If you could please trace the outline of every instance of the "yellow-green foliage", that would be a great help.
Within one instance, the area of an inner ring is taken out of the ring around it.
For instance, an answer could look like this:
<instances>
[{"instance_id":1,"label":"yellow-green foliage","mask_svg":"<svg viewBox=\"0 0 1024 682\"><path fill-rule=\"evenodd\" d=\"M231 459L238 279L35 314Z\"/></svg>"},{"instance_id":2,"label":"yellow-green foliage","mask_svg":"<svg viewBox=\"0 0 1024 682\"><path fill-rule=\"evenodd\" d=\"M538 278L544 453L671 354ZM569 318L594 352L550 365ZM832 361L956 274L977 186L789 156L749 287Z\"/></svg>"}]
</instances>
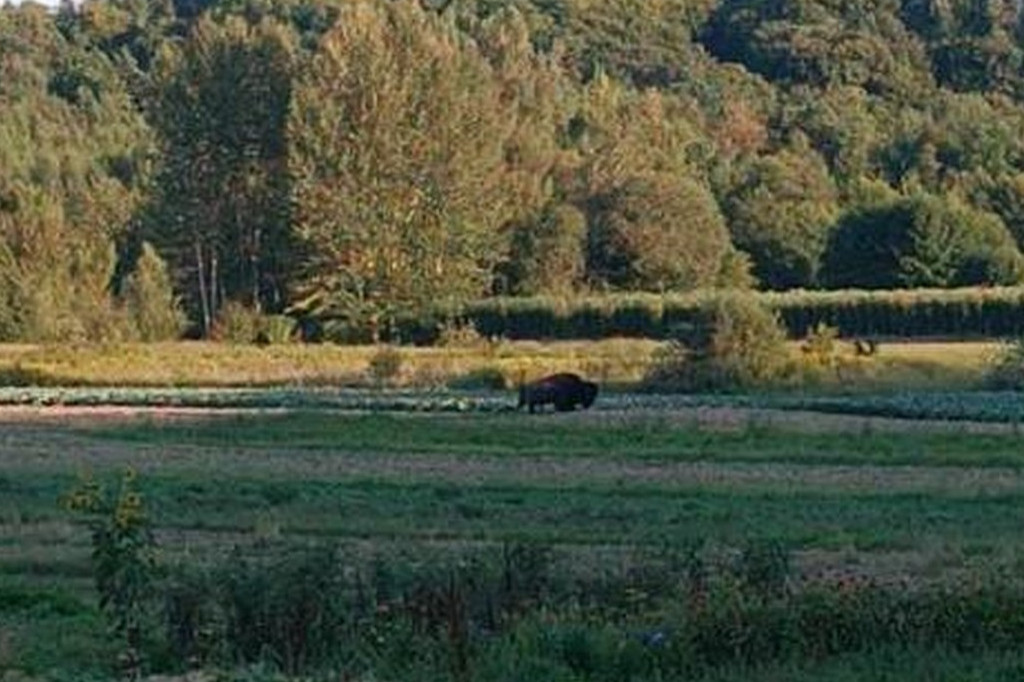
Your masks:
<instances>
[{"instance_id":1,"label":"yellow-green foliage","mask_svg":"<svg viewBox=\"0 0 1024 682\"><path fill-rule=\"evenodd\" d=\"M778 382L789 365L789 353L783 330L776 313L749 296L727 295L706 304L698 313L694 322L679 328L679 337L657 355L647 380L656 387L686 391L702 391L768 387Z\"/></svg>"},{"instance_id":2,"label":"yellow-green foliage","mask_svg":"<svg viewBox=\"0 0 1024 682\"><path fill-rule=\"evenodd\" d=\"M819 322L810 332L801 346L801 350L806 358L812 363L824 367L833 367L837 361L839 350L837 341L838 337L838 329Z\"/></svg>"},{"instance_id":3,"label":"yellow-green foliage","mask_svg":"<svg viewBox=\"0 0 1024 682\"><path fill-rule=\"evenodd\" d=\"M986 375L986 381L992 388L1019 390L1024 387L1024 339L1016 339L1000 348L993 361Z\"/></svg>"}]
</instances>

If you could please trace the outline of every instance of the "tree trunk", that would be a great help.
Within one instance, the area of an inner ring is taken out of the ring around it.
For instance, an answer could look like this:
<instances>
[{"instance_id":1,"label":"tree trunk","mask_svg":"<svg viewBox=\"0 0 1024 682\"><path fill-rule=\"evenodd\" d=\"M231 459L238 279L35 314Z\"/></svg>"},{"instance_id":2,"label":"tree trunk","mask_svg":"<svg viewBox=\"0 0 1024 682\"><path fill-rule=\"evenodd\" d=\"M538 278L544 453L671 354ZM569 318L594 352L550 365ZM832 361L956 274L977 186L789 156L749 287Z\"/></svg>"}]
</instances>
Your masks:
<instances>
[{"instance_id":1,"label":"tree trunk","mask_svg":"<svg viewBox=\"0 0 1024 682\"><path fill-rule=\"evenodd\" d=\"M211 307L209 295L206 284L204 261L202 246L199 240L195 240L194 246L199 293L202 317L202 330L204 338L209 336L211 325Z\"/></svg>"}]
</instances>

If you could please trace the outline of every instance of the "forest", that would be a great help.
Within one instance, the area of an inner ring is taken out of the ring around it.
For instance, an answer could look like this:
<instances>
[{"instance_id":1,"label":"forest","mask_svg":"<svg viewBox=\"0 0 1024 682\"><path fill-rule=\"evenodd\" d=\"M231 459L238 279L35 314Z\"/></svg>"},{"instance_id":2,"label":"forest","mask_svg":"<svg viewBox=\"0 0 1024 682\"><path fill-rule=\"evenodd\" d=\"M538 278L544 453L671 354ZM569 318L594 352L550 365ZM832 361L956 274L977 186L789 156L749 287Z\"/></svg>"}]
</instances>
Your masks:
<instances>
[{"instance_id":1,"label":"forest","mask_svg":"<svg viewBox=\"0 0 1024 682\"><path fill-rule=\"evenodd\" d=\"M898 289L1009 285L1024 283L1024 7L1016 0L86 0L54 10L32 3L0 6L0 341L59 342L215 338L239 318L318 329L334 339L374 339L399 317L496 296L574 297L619 292L683 293L718 288L771 290Z\"/></svg>"}]
</instances>

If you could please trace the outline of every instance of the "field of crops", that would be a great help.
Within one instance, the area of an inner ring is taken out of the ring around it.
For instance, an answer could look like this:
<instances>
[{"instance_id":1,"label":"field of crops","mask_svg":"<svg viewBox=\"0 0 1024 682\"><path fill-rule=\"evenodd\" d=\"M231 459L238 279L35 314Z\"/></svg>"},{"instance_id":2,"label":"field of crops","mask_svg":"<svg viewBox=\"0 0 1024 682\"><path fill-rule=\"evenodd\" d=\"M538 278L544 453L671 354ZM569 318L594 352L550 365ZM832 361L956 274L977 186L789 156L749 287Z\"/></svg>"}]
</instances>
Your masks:
<instances>
[{"instance_id":1,"label":"field of crops","mask_svg":"<svg viewBox=\"0 0 1024 682\"><path fill-rule=\"evenodd\" d=\"M257 391L22 392L0 396L9 405L0 414L0 680L113 679L124 647L98 608L88 521L58 503L85 475L113 488L128 466L157 540L142 669L171 674L192 666L235 671L223 679L265 680L282 670L323 679L587 680L640 679L764 680L1013 679L1024 670L1024 588L1017 577L1024 562L1024 440L1016 427L1020 410L1014 394L818 398L606 395L590 413L530 416L508 412L512 393L261 392ZM277 622L303 596L303 585L316 592L316 619ZM232 620L255 599L263 606L258 638ZM157 411L75 408L74 404L155 402L170 406ZM189 603L220 604L212 612L182 610ZM332 590L340 594L336 612L324 609ZM306 648L297 653L287 636L298 632ZM868 414L935 418L902 422ZM334 617L337 627L326 634L316 629ZM245 408L194 411L187 405ZM854 413L825 415L807 408Z\"/></svg>"}]
</instances>

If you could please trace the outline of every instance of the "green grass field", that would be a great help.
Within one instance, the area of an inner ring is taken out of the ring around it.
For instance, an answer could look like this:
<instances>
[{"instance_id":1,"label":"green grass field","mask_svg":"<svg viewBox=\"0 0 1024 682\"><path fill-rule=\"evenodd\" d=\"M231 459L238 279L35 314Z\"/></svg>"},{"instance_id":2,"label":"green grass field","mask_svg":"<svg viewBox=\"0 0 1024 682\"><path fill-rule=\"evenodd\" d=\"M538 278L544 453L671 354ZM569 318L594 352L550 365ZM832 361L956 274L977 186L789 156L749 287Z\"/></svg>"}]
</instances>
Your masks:
<instances>
[{"instance_id":1,"label":"green grass field","mask_svg":"<svg viewBox=\"0 0 1024 682\"><path fill-rule=\"evenodd\" d=\"M559 577L614 574L624 581L645 559L703 547L709 566L727 565L743 548L772 542L791 554L785 578L798 590L849 579L913 590L1018 574L1024 562L1024 440L1012 427L981 432L955 425L865 421L800 413L795 419L775 422L751 419L738 407L618 410L565 415L348 413L332 411L205 416L153 413L137 416L35 410L9 411L0 423L0 669L37 679L102 679L111 676L118 646L106 632L91 586L89 531L57 501L86 472L106 481L133 466L159 541L161 564L214 565L236 547L248 556L288 553L311 544L338 546L355 566L378 556L402 556L406 562L439 562L467 551L494 552L514 544L551 549ZM1010 679L1024 667L1019 650L995 644L937 653L927 637L909 650L849 650L821 659L798 656L729 663L727 659L677 678L660 672L658 679L761 680ZM665 618L673 600L667 594L627 618L586 615L558 650L575 675L551 672L551 679L617 679L610 673L598 674L564 652L570 641L614 668L630 664L614 628ZM486 660L508 662L550 656L551 637L569 635L527 618L514 639L480 640L496 649L473 665L471 679L518 679L489 669ZM443 667L404 679L458 679Z\"/></svg>"},{"instance_id":2,"label":"green grass field","mask_svg":"<svg viewBox=\"0 0 1024 682\"><path fill-rule=\"evenodd\" d=\"M857 357L843 344L834 368L810 367L792 343L792 369L784 384L752 395L672 396L635 393L658 345L647 340L550 343L475 342L463 347L397 349L399 360L386 375L373 369L381 348L289 345L262 348L198 343L72 347L0 346L0 663L1 681L115 679L125 650L97 604L89 526L59 502L86 477L111 485L127 467L135 471L159 550L148 602L145 671L181 674L188 660L212 672L207 678L254 682L279 678L275 669L327 679L454 680L999 680L1020 678L1024 657L1014 643L1024 637L1024 535L1024 404L1014 392L982 391L997 343L884 343L872 357ZM581 372L604 387L594 411L531 416L511 411L517 381L560 369ZM305 576L328 580L306 610L338 600L337 620L300 621L291 605L304 602ZM288 653L289 641L320 642L310 627L330 621L338 627L316 666ZM307 552L337 552L337 575L315 559L303 565ZM230 626L232 615L261 605L263 615ZM172 644L191 631L189 655ZM640 633L654 631L669 643L652 645ZM244 644L258 630L264 644Z\"/></svg>"}]
</instances>

